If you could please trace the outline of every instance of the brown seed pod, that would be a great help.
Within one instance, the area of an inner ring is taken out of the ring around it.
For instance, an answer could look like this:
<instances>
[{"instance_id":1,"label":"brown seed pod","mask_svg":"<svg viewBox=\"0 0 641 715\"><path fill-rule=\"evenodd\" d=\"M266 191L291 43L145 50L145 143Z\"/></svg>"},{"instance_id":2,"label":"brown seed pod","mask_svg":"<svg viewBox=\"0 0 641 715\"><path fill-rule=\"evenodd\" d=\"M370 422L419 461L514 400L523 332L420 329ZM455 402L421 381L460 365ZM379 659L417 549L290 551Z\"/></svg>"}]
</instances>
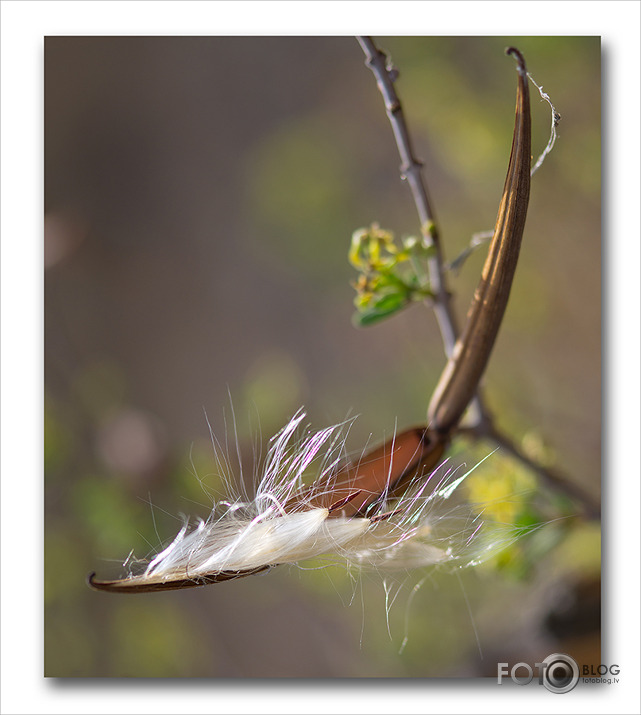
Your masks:
<instances>
[{"instance_id":1,"label":"brown seed pod","mask_svg":"<svg viewBox=\"0 0 641 715\"><path fill-rule=\"evenodd\" d=\"M519 254L526 218L530 192L531 124L527 70L522 53L511 47L505 51L516 58L518 77L515 124L508 170L493 236L479 283L469 308L465 327L442 374L431 400L428 412L430 430L446 435L456 428L465 410L476 392L492 351L507 304Z\"/></svg>"},{"instance_id":2,"label":"brown seed pod","mask_svg":"<svg viewBox=\"0 0 641 715\"><path fill-rule=\"evenodd\" d=\"M270 568L270 565L265 567L239 572L221 572L216 574L199 576L192 578L181 577L173 580L165 577L156 581L148 577L135 577L113 580L101 581L95 579L95 572L90 574L87 579L88 585L94 589L110 592L127 593L145 593L158 591L179 590L232 580L259 573Z\"/></svg>"}]
</instances>

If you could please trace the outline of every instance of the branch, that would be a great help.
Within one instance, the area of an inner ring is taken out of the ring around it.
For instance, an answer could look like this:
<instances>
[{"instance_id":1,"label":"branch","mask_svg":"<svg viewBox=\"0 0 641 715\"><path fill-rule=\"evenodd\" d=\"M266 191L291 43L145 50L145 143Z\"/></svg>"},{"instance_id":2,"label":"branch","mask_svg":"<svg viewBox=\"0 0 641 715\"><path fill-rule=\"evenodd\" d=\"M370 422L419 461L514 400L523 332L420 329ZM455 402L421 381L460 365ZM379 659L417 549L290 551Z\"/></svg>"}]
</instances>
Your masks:
<instances>
[{"instance_id":1,"label":"branch","mask_svg":"<svg viewBox=\"0 0 641 715\"><path fill-rule=\"evenodd\" d=\"M408 182L419 217L423 242L426 247L433 247L433 255L427 260L430 285L435 296L430 303L437 319L446 357L451 357L459 333L451 302L451 294L448 288L445 276L443 255L437 226L422 173L422 164L414 155L410 136L400 101L393 84L397 76L397 71L387 65L387 58L370 37L358 36L357 39L366 57L366 64L374 75L385 104L386 111L393 131L401 161L401 177ZM483 425L487 420L481 398L477 395L469 406L470 425Z\"/></svg>"},{"instance_id":2,"label":"branch","mask_svg":"<svg viewBox=\"0 0 641 715\"><path fill-rule=\"evenodd\" d=\"M370 37L357 37L366 57L366 63L375 76L378 87L383 97L387 114L393 130L402 164L400 168L402 178L407 180L415 202L421 226L421 232L425 246L434 248L433 256L427 261L431 287L435 295L433 309L437 318L447 357L451 355L458 333L444 274L442 252L435 220L421 171L422 163L414 156L409 133L400 102L393 85L396 74L386 63L386 55L378 49Z\"/></svg>"},{"instance_id":3,"label":"branch","mask_svg":"<svg viewBox=\"0 0 641 715\"><path fill-rule=\"evenodd\" d=\"M490 425L489 431L485 433L470 431L478 438L487 437L508 454L529 468L540 477L542 482L548 487L569 497L580 505L585 516L591 519L600 519L601 509L600 503L576 484L569 481L566 476L548 467L544 466L531 458L520 449L509 437Z\"/></svg>"},{"instance_id":4,"label":"branch","mask_svg":"<svg viewBox=\"0 0 641 715\"><path fill-rule=\"evenodd\" d=\"M428 267L432 291L435 296L432 306L437 318L448 363L437 390L443 392L455 386L455 378L450 374L457 366L457 356L453 355L458 333L444 274L442 251L433 212L421 171L422 164L414 156L410 136L399 99L393 84L398 75L396 70L388 66L386 56L369 37L357 37L358 41L366 57L366 63L373 73L384 101L387 114L392 127L401 160L401 176L408 181L421 224L421 231L425 245L434 247L433 255L429 260ZM518 449L511 439L497 430L477 393L470 405L472 419L469 428L458 427L459 432L472 434L476 439L489 438L538 475L544 483L578 502L588 517L599 518L600 506L588 495L562 475L534 461ZM502 292L499 321L488 318L486 326L482 320L474 320L475 300L472 304L463 341L458 340L457 353L468 341L470 330L480 329L479 338L491 347L494 339L486 340L487 336L483 331L487 328L496 337L509 292L509 284L507 290ZM477 376L465 376L465 390L459 390L455 400L457 413L460 409L460 395L469 390L471 397L478 389L478 384L489 355L489 350L485 349L484 361ZM517 59L521 92L526 93L527 84L525 64L520 54L511 47L508 54L514 54ZM444 407L448 411L448 399L435 393L431 404L436 408ZM451 410L443 419L446 427L455 425L460 416ZM501 227L501 218L505 219L505 208L502 200L495 234ZM522 170L514 180L523 182L525 174ZM518 245L510 273L513 274L518 254ZM525 191L518 200L527 207ZM527 181L529 190L529 158L528 154ZM493 262L490 254L486 267ZM518 231L522 235L523 226L519 225ZM523 211L519 221L526 218ZM429 409L432 416L436 410ZM520 245L520 235L516 243Z\"/></svg>"}]
</instances>

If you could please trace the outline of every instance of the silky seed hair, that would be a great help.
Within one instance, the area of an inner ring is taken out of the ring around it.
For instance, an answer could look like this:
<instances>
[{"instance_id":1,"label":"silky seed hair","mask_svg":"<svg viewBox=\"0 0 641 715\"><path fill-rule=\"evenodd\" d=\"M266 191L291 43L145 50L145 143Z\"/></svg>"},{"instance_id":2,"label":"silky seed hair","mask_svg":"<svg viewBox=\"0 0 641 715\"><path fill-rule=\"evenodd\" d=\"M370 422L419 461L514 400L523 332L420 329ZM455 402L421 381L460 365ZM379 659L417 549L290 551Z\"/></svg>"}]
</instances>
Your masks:
<instances>
[{"instance_id":1,"label":"silky seed hair","mask_svg":"<svg viewBox=\"0 0 641 715\"><path fill-rule=\"evenodd\" d=\"M400 495L393 490L414 456L407 451L420 442L415 429L402 433L378 450L363 453L354 463L346 460L345 442L353 419L314 432L303 425L306 415L301 409L272 439L259 470L253 498L248 498L241 483L234 485L228 476L224 481L228 493L215 501L210 515L191 524L188 518L169 545L150 559L142 571L133 570L138 561L128 558L129 574L118 581L98 581L92 573L89 583L97 589L130 593L192 587L251 575L281 564L298 564L321 556L355 569L410 570L437 565L464 567L477 565L518 537L513 527L485 521L482 511L460 500L460 486L471 471L451 466L447 459L426 474L420 467L406 482ZM305 478L313 471L311 484Z\"/></svg>"}]
</instances>

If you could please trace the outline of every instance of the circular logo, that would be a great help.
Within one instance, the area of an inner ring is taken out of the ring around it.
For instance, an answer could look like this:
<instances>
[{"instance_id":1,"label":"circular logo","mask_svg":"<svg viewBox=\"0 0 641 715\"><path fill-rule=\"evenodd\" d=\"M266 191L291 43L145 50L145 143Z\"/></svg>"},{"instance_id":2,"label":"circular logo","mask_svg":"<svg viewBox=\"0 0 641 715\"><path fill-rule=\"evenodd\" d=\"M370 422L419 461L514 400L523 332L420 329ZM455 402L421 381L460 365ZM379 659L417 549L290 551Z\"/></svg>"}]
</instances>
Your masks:
<instances>
[{"instance_id":1,"label":"circular logo","mask_svg":"<svg viewBox=\"0 0 641 715\"><path fill-rule=\"evenodd\" d=\"M543 672L543 685L551 692L561 694L569 692L576 687L580 676L578 664L573 658L565 654L551 654L542 662Z\"/></svg>"}]
</instances>

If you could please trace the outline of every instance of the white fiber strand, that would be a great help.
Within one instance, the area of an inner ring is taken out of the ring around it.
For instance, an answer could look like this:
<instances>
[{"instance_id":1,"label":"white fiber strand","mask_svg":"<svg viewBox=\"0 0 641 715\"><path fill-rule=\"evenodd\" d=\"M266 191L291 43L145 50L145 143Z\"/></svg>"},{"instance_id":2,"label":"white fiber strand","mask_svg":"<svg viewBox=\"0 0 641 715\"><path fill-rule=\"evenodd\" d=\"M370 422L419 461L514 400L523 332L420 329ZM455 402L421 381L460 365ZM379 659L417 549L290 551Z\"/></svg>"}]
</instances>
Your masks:
<instances>
[{"instance_id":1,"label":"white fiber strand","mask_svg":"<svg viewBox=\"0 0 641 715\"><path fill-rule=\"evenodd\" d=\"M515 538L514 530L509 527L486 529L482 518L466 505L453 502L452 497L471 470L461 476L445 462L431 474L417 474L400 497L388 498L387 492L363 513L351 517L341 513L341 499L331 506L318 507L317 499L324 494L332 504L331 492L341 465L345 463L345 440L353 419L316 432L302 429L305 412L299 411L271 441L252 500L243 500L239 494L229 494L216 503L208 519L200 522L190 530L186 521L172 542L151 560L142 574L129 576L125 581L133 585L186 580L196 580L221 574L249 572L280 564L293 564L321 556L330 556L352 567L382 569L409 569L448 563L462 567L479 563ZM315 465L316 473L311 485L305 483L305 474ZM350 495L342 482L341 487L348 501L360 494L360 489Z\"/></svg>"},{"instance_id":2,"label":"white fiber strand","mask_svg":"<svg viewBox=\"0 0 641 715\"><path fill-rule=\"evenodd\" d=\"M542 99L549 105L551 113L551 121L550 136L547 144L543 151L531 169L530 174L532 177L543 163L548 154L551 152L555 144L557 136L557 126L561 118L547 93L543 91L543 87L538 85L529 72L527 77L537 89Z\"/></svg>"}]
</instances>

